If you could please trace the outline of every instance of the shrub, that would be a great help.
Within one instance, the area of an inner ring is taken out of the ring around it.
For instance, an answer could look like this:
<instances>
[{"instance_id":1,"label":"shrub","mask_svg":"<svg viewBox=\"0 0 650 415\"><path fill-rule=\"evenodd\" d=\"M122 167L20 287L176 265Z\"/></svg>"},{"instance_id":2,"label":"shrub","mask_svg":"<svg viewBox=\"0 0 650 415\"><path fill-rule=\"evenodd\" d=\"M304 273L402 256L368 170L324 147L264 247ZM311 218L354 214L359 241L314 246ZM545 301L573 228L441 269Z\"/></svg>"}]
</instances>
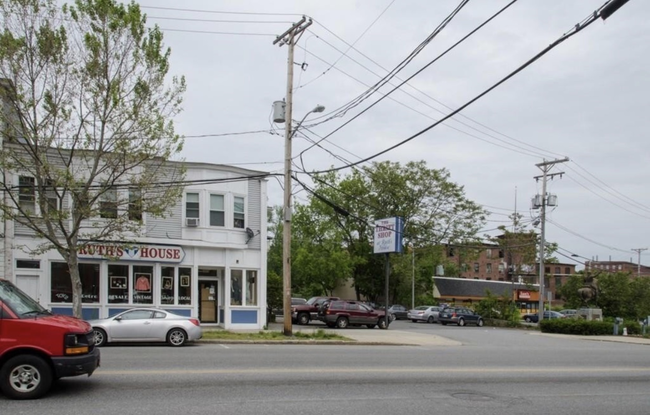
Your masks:
<instances>
[{"instance_id":1,"label":"shrub","mask_svg":"<svg viewBox=\"0 0 650 415\"><path fill-rule=\"evenodd\" d=\"M546 319L541 321L539 326L541 331L545 333L573 334L578 335L611 335L613 332L613 323L604 321L588 321L580 319Z\"/></svg>"}]
</instances>

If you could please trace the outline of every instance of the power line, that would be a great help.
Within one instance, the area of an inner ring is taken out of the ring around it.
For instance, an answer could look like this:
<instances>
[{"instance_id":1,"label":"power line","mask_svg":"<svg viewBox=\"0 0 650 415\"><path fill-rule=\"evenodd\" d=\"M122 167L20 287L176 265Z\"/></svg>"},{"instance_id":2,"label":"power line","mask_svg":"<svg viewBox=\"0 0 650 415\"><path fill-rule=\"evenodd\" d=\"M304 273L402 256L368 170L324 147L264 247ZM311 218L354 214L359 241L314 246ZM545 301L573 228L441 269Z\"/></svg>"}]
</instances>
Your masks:
<instances>
[{"instance_id":1,"label":"power line","mask_svg":"<svg viewBox=\"0 0 650 415\"><path fill-rule=\"evenodd\" d=\"M577 25L569 32L563 35L544 49L515 70L487 89L440 120L415 134L390 147L363 159L357 162L335 168L314 172L317 173L323 173L337 171L357 165L371 160L407 143L408 142L430 130L463 110L526 68L546 54L551 50L560 44L581 31L593 23L600 15L596 12L582 25Z\"/></svg>"},{"instance_id":2,"label":"power line","mask_svg":"<svg viewBox=\"0 0 650 415\"><path fill-rule=\"evenodd\" d=\"M159 30L169 32L181 32L199 34L229 35L252 36L271 36L275 37L275 34L263 33L254 33L232 32L224 32L216 31L198 30L180 29L166 28L162 28L162 26Z\"/></svg>"},{"instance_id":3,"label":"power line","mask_svg":"<svg viewBox=\"0 0 650 415\"><path fill-rule=\"evenodd\" d=\"M339 56L335 62L330 65L327 69L315 78L309 81L303 85L299 85L296 89L299 89L306 86L310 84L318 79L323 76L345 56L366 34L388 10L392 6L396 0L392 0L384 10L380 13L378 17L373 20L373 21L362 33L351 45L349 45L348 49Z\"/></svg>"},{"instance_id":4,"label":"power line","mask_svg":"<svg viewBox=\"0 0 650 415\"><path fill-rule=\"evenodd\" d=\"M624 250L610 246L600 243L582 235L567 228L547 218L546 221L552 224L558 228L564 231L582 239L592 243L599 246L609 249L609 250L623 252L627 254L630 251Z\"/></svg>"},{"instance_id":5,"label":"power line","mask_svg":"<svg viewBox=\"0 0 650 415\"><path fill-rule=\"evenodd\" d=\"M187 18L173 17L153 16L147 15L147 19L160 20L182 21L197 22L220 23L233 23L256 24L291 24L291 21L274 21L252 20L229 20L209 19Z\"/></svg>"},{"instance_id":6,"label":"power line","mask_svg":"<svg viewBox=\"0 0 650 415\"><path fill-rule=\"evenodd\" d=\"M140 5L140 8L147 9L157 10L176 11L196 13L220 14L241 15L247 15L270 16L303 16L303 14L289 13L277 13L255 12L228 11L222 11L199 9L176 8L168 7L152 6L144 5Z\"/></svg>"}]
</instances>

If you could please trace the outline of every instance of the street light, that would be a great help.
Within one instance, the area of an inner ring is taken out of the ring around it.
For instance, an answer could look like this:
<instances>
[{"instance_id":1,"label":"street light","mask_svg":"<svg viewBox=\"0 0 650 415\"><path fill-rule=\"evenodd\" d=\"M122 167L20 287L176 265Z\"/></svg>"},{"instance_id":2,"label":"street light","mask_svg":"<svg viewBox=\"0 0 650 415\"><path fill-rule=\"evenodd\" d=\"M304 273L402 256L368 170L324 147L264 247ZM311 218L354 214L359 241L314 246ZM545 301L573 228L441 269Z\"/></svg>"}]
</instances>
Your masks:
<instances>
[{"instance_id":1,"label":"street light","mask_svg":"<svg viewBox=\"0 0 650 415\"><path fill-rule=\"evenodd\" d=\"M283 206L284 214L283 239L283 294L284 332L286 336L292 336L291 303L291 216L292 212L291 201L291 185L292 139L294 134L305 120L309 114L323 112L325 107L318 104L315 108L308 112L296 126L295 130L292 131L291 118L291 107L288 105L287 120L285 131L285 153L284 176L284 202Z\"/></svg>"}]
</instances>

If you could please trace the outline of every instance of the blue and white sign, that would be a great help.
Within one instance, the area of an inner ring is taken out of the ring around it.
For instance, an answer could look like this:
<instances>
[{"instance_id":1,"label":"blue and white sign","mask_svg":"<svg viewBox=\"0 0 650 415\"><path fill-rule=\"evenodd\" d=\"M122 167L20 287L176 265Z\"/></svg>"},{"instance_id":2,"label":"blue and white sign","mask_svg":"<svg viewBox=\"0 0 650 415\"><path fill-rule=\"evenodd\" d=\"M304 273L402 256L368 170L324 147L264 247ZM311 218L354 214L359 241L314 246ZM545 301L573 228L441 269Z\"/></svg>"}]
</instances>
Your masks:
<instances>
[{"instance_id":1,"label":"blue and white sign","mask_svg":"<svg viewBox=\"0 0 650 415\"><path fill-rule=\"evenodd\" d=\"M392 218L382 219L375 221L374 238L374 253L402 253L402 247L403 225L403 219L399 217L394 217Z\"/></svg>"}]
</instances>

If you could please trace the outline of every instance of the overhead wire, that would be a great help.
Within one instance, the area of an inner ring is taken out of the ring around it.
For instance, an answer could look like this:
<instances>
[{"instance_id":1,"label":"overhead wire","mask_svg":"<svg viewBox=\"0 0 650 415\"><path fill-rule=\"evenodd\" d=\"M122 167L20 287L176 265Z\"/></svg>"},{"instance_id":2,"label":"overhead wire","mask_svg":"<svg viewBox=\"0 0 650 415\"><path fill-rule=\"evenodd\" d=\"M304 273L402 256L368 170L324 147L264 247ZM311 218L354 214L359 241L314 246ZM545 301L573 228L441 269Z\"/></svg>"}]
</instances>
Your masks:
<instances>
[{"instance_id":1,"label":"overhead wire","mask_svg":"<svg viewBox=\"0 0 650 415\"><path fill-rule=\"evenodd\" d=\"M354 163L338 167L314 172L317 173L322 173L338 171L369 161L401 146L425 133L465 109L496 88L520 72L545 55L557 46L578 33L596 21L599 13L593 13L592 17L587 20L583 25L576 25L571 31L566 33L541 51L526 62L496 83L473 98L435 123L429 126L396 144Z\"/></svg>"},{"instance_id":2,"label":"overhead wire","mask_svg":"<svg viewBox=\"0 0 650 415\"><path fill-rule=\"evenodd\" d=\"M556 227L568 233L599 246L606 248L610 250L620 252L629 253L629 251L606 245L584 236L567 228L548 218L546 218L546 222L550 223Z\"/></svg>"}]
</instances>

